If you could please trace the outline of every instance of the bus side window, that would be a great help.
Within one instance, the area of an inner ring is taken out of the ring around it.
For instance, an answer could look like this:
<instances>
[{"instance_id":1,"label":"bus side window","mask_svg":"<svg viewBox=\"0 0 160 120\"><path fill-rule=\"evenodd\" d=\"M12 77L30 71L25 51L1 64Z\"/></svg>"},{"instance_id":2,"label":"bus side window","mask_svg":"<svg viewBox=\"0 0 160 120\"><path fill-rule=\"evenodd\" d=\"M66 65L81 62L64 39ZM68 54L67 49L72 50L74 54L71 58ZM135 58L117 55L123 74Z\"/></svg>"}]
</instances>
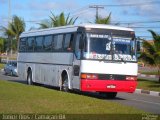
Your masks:
<instances>
[{"instance_id":1,"label":"bus side window","mask_svg":"<svg viewBox=\"0 0 160 120\"><path fill-rule=\"evenodd\" d=\"M54 38L54 49L57 50L62 50L63 36L64 35L55 35Z\"/></svg>"},{"instance_id":2,"label":"bus side window","mask_svg":"<svg viewBox=\"0 0 160 120\"><path fill-rule=\"evenodd\" d=\"M35 42L35 51L39 52L37 51L43 51L43 37L41 35L40 37L36 37Z\"/></svg>"},{"instance_id":3,"label":"bus side window","mask_svg":"<svg viewBox=\"0 0 160 120\"><path fill-rule=\"evenodd\" d=\"M52 36L45 36L44 39L44 51L52 51Z\"/></svg>"},{"instance_id":4,"label":"bus side window","mask_svg":"<svg viewBox=\"0 0 160 120\"><path fill-rule=\"evenodd\" d=\"M27 38L22 38L20 39L19 50L21 52L25 52L26 50L26 42Z\"/></svg>"},{"instance_id":5,"label":"bus side window","mask_svg":"<svg viewBox=\"0 0 160 120\"><path fill-rule=\"evenodd\" d=\"M73 47L72 43L73 45L73 40L74 34L66 34L65 37L64 46L64 50L66 51L70 51L74 49L71 47Z\"/></svg>"},{"instance_id":6,"label":"bus side window","mask_svg":"<svg viewBox=\"0 0 160 120\"><path fill-rule=\"evenodd\" d=\"M30 37L29 39L28 37L27 44L27 51L29 52L33 52L34 50L34 37Z\"/></svg>"}]
</instances>

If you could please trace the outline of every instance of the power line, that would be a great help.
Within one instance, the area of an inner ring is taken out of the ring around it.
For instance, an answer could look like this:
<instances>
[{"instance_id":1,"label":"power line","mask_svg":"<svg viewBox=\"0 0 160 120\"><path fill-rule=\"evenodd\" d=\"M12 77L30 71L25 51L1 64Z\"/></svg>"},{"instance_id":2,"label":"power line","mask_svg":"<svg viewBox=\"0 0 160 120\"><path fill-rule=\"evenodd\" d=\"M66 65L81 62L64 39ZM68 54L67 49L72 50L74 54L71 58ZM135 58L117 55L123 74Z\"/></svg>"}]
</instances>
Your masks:
<instances>
[{"instance_id":1,"label":"power line","mask_svg":"<svg viewBox=\"0 0 160 120\"><path fill-rule=\"evenodd\" d=\"M82 11L86 9L87 7L88 9L88 5L83 7L82 7L69 12L69 13L74 14L74 13Z\"/></svg>"},{"instance_id":2,"label":"power line","mask_svg":"<svg viewBox=\"0 0 160 120\"><path fill-rule=\"evenodd\" d=\"M132 6L139 6L150 5L160 3L160 1L151 1L149 2L142 3L138 3L124 4L115 4L101 5L89 5L88 7L88 5L77 9L73 11L69 12L72 13L78 12L89 7L90 8L94 8L99 9L97 8L111 7L123 7L127 6L125 7ZM98 11L98 10L97 9L97 11Z\"/></svg>"},{"instance_id":3,"label":"power line","mask_svg":"<svg viewBox=\"0 0 160 120\"><path fill-rule=\"evenodd\" d=\"M148 23L146 24L151 23L160 23L160 21L141 21L129 22L127 23L125 20L125 24L129 25L128 24L132 25L130 24L143 23ZM129 26L130 28L160 28L160 26ZM45 20L49 20L47 19L43 19L39 20L25 20L25 22L33 23L37 23ZM71 16L77 16L84 13L85 12L86 14L86 10L90 9L89 8L81 12ZM118 22L115 21L111 23L114 24L115 23L124 24L124 22L122 21L116 21ZM6 19L4 20L2 21L4 22L8 22L8 20ZM124 27L128 27L128 26L124 26Z\"/></svg>"},{"instance_id":4,"label":"power line","mask_svg":"<svg viewBox=\"0 0 160 120\"><path fill-rule=\"evenodd\" d=\"M74 16L78 16L84 13L87 13L85 12L89 10L89 8L87 8L83 10L78 12L78 13L71 15Z\"/></svg>"},{"instance_id":5,"label":"power line","mask_svg":"<svg viewBox=\"0 0 160 120\"><path fill-rule=\"evenodd\" d=\"M155 4L160 3L160 1L155 1L153 2L154 1L151 2L139 3L125 4L112 4L104 5L100 5L98 6L109 7L127 7L136 6L134 7L138 6L142 6Z\"/></svg>"},{"instance_id":6,"label":"power line","mask_svg":"<svg viewBox=\"0 0 160 120\"><path fill-rule=\"evenodd\" d=\"M132 24L145 23L160 23L160 19L159 21L136 21L132 22L122 21L112 21L112 23L116 23L125 24Z\"/></svg>"},{"instance_id":7,"label":"power line","mask_svg":"<svg viewBox=\"0 0 160 120\"><path fill-rule=\"evenodd\" d=\"M131 27L130 25L130 28L160 28L160 26L158 27L152 26L140 27Z\"/></svg>"}]
</instances>

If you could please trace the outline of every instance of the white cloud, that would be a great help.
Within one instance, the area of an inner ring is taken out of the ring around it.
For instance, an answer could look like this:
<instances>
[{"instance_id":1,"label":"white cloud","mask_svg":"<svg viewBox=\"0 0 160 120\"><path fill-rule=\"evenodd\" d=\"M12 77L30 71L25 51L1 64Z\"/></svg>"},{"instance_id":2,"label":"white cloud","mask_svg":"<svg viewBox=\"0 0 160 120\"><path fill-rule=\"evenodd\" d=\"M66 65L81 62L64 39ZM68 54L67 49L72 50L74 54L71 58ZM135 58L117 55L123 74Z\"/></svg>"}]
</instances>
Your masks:
<instances>
[{"instance_id":1,"label":"white cloud","mask_svg":"<svg viewBox=\"0 0 160 120\"><path fill-rule=\"evenodd\" d=\"M62 12L64 12L66 14L70 13L70 12L79 7L79 5L75 2L77 1L72 0L68 0L64 2L63 3L55 0L54 1L52 0L42 1L40 2L39 0L35 0L31 2L31 1L28 2L25 7L23 6L19 6L20 9L21 7L25 10L29 12L29 13L33 19L41 19L49 17L51 15L51 11L56 15L57 15Z\"/></svg>"},{"instance_id":2,"label":"white cloud","mask_svg":"<svg viewBox=\"0 0 160 120\"><path fill-rule=\"evenodd\" d=\"M142 0L135 1L133 0L115 0L120 3L118 4L136 4L133 6L129 7L125 7L123 8L123 12L124 14L133 15L145 16L150 18L153 19L160 19L160 11L158 11L160 4L160 0L158 3L158 1ZM134 10L134 12L129 11L129 8L133 8Z\"/></svg>"},{"instance_id":3,"label":"white cloud","mask_svg":"<svg viewBox=\"0 0 160 120\"><path fill-rule=\"evenodd\" d=\"M30 16L25 20L28 21L37 21L32 23L34 23L34 24L39 22L44 19L49 19L50 14L51 16L51 12L52 10L53 14L57 15L62 12L64 12L66 14L70 13L70 11L72 11L77 8L79 8L79 6L76 1L72 0L63 1L63 3L60 1L56 0L52 1L54 0L35 0L33 1L28 1L28 3L24 6L26 7L22 6L19 6L19 8L21 8L27 12ZM71 15L70 15L71 17L73 16Z\"/></svg>"},{"instance_id":4,"label":"white cloud","mask_svg":"<svg viewBox=\"0 0 160 120\"><path fill-rule=\"evenodd\" d=\"M50 2L52 3L48 2L40 2L42 3L36 2L31 2L28 4L28 8L32 10L52 10L54 7L55 9L56 3Z\"/></svg>"},{"instance_id":5,"label":"white cloud","mask_svg":"<svg viewBox=\"0 0 160 120\"><path fill-rule=\"evenodd\" d=\"M44 1L40 2L35 0L33 1L28 3L28 8L32 9L33 10L39 10L44 11L45 10L49 11L54 10L59 11L63 11L67 10L68 11L76 8L78 5L75 1L71 0L66 1L62 3L63 2L53 1Z\"/></svg>"}]
</instances>

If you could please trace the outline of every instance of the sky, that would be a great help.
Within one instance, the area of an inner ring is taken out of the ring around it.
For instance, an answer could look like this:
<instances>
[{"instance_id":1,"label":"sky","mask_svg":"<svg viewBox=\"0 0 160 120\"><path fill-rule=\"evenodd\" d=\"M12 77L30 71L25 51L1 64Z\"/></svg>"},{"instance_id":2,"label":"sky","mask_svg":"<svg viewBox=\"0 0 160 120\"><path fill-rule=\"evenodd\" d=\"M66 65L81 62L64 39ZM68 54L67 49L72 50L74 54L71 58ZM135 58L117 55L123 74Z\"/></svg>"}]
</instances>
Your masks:
<instances>
[{"instance_id":1,"label":"sky","mask_svg":"<svg viewBox=\"0 0 160 120\"><path fill-rule=\"evenodd\" d=\"M147 40L152 40L151 34L147 31L150 29L153 30L159 34L160 34L160 0L10 0L10 10L9 7L9 0L0 0L0 26L7 26L10 19L13 15L16 15L20 17L25 21L26 25L26 31L27 31L31 28L37 28L39 27L38 23L47 19L51 16L51 12L55 14L56 15L61 14L59 13L64 12L66 16L70 13L70 16L75 18L78 17L76 24L87 23L96 21L95 20L96 10L95 8L91 8L88 6L97 5L101 6L104 8L99 8L98 11L99 16L104 17L108 16L110 12L111 14L111 24L118 24L120 26L133 28L135 31L137 37L139 37L143 38ZM2 36L2 31L0 31L0 36Z\"/></svg>"}]
</instances>

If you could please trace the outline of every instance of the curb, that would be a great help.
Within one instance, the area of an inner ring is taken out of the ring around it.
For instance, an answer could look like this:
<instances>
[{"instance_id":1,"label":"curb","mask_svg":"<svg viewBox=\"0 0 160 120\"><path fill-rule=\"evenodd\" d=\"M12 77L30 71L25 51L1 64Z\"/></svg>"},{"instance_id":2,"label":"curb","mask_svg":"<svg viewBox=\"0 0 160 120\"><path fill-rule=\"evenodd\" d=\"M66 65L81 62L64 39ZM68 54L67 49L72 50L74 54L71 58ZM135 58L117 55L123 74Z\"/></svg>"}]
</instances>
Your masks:
<instances>
[{"instance_id":1,"label":"curb","mask_svg":"<svg viewBox=\"0 0 160 120\"><path fill-rule=\"evenodd\" d=\"M142 77L146 77L155 78L159 78L159 76L157 75L149 75L138 73L138 76Z\"/></svg>"},{"instance_id":2,"label":"curb","mask_svg":"<svg viewBox=\"0 0 160 120\"><path fill-rule=\"evenodd\" d=\"M156 96L160 97L160 92L152 91L140 89L136 89L134 93L143 94L147 94L152 96Z\"/></svg>"}]
</instances>

